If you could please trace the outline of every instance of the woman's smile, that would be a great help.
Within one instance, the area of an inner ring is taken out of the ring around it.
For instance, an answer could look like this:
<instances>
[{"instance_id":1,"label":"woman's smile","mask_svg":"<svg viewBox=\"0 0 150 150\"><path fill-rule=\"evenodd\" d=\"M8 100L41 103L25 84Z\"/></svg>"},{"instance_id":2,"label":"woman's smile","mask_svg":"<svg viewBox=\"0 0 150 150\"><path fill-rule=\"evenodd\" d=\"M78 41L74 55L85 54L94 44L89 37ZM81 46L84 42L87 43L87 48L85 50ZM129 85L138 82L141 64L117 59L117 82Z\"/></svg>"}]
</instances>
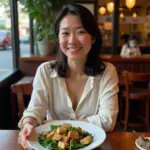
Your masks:
<instances>
[{"instance_id":1,"label":"woman's smile","mask_svg":"<svg viewBox=\"0 0 150 150\"><path fill-rule=\"evenodd\" d=\"M82 47L72 47L74 48L70 47L72 48L67 48L67 51L68 49L70 53L74 54L80 51Z\"/></svg>"},{"instance_id":2,"label":"woman's smile","mask_svg":"<svg viewBox=\"0 0 150 150\"><path fill-rule=\"evenodd\" d=\"M61 22L60 25L59 40L60 48L64 54L69 58L67 59L82 59L84 60L87 56L91 48L92 42L92 37L83 27L79 17L75 15L68 15L64 17Z\"/></svg>"}]
</instances>

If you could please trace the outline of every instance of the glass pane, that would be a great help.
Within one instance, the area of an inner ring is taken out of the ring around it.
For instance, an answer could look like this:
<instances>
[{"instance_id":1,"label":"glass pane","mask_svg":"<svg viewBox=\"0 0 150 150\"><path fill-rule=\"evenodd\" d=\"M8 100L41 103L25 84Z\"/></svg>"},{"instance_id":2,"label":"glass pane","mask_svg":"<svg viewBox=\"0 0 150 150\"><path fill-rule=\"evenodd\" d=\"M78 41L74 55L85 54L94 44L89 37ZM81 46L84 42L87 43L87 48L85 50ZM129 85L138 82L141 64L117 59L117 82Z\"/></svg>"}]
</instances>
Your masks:
<instances>
[{"instance_id":1,"label":"glass pane","mask_svg":"<svg viewBox=\"0 0 150 150\"><path fill-rule=\"evenodd\" d=\"M142 1L137 1L132 9L130 9L126 7L121 7L126 5L122 3L124 2L121 2L120 9L120 24L119 29L120 27L119 36L119 41L120 51L123 44L126 44L127 42L128 37L133 36L136 38L137 44L139 46L142 53L143 54L145 54L150 53L149 46L148 46L150 43L150 5L149 0L144 0Z\"/></svg>"},{"instance_id":2,"label":"glass pane","mask_svg":"<svg viewBox=\"0 0 150 150\"><path fill-rule=\"evenodd\" d=\"M18 2L18 11L19 27L19 33L20 49L20 56L25 56L30 54L30 32L29 28L30 30L29 25L29 16L25 11L24 6Z\"/></svg>"},{"instance_id":3,"label":"glass pane","mask_svg":"<svg viewBox=\"0 0 150 150\"><path fill-rule=\"evenodd\" d=\"M0 77L7 74L8 73L9 73L13 70L13 66L12 43L12 39L11 28L12 24L11 26L10 8L9 0L4 0L6 1L0 1Z\"/></svg>"},{"instance_id":4,"label":"glass pane","mask_svg":"<svg viewBox=\"0 0 150 150\"><path fill-rule=\"evenodd\" d=\"M104 1L100 0L98 4L100 6L97 12L98 13L97 17L98 15L98 22L100 30L102 35L103 41L103 51L102 53L108 54L106 53L111 53L112 45L112 31L113 27L112 20L112 14L114 10L114 2L113 0L111 1Z\"/></svg>"}]
</instances>

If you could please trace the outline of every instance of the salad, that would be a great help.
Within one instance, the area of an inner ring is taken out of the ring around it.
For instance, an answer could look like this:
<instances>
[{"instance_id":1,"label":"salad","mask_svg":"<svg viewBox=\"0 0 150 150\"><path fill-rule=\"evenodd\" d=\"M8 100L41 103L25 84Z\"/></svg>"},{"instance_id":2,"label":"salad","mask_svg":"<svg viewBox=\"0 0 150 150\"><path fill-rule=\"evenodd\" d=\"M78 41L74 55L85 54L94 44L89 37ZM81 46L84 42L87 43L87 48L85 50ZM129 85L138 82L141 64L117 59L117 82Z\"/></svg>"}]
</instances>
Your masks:
<instances>
[{"instance_id":1,"label":"salad","mask_svg":"<svg viewBox=\"0 0 150 150\"><path fill-rule=\"evenodd\" d=\"M93 142L93 135L88 132L83 130L82 128L78 127L73 127L71 124L65 123L62 125L51 125L49 131L40 133L38 137L39 142L41 145L49 150L75 150L86 147L87 146Z\"/></svg>"},{"instance_id":2,"label":"salad","mask_svg":"<svg viewBox=\"0 0 150 150\"><path fill-rule=\"evenodd\" d=\"M142 148L146 150L150 150L150 140L146 141L148 142L141 141L141 143L139 144Z\"/></svg>"}]
</instances>

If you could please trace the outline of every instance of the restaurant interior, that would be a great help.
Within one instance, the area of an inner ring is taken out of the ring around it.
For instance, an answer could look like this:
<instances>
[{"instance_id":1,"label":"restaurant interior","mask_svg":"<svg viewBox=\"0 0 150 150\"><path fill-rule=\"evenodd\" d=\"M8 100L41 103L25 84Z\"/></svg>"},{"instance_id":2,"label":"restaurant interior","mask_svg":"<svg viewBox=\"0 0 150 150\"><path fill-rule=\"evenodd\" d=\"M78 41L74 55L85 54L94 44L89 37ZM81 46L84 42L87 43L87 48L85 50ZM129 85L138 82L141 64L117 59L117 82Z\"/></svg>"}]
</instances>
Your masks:
<instances>
[{"instance_id":1,"label":"restaurant interior","mask_svg":"<svg viewBox=\"0 0 150 150\"><path fill-rule=\"evenodd\" d=\"M124 140L127 141L128 134L125 134L134 130L142 132L141 135L146 136L150 136L150 130L150 83L150 0L74 0L73 2L87 7L93 14L99 26L103 40L103 44L100 57L105 61L112 63L116 67L119 79L119 91L118 95L119 101L119 112L115 129L116 135L112 136L108 134L109 140L116 139L120 136L118 132L124 132ZM29 28L27 31L29 34L29 54L25 55L21 54L19 34L19 15L18 6L21 1L10 0L9 6L10 6L11 25L12 43L12 61L13 69L0 76L0 97L1 101L0 108L0 130L20 130L17 126L18 122L22 115L24 110L28 105L32 91L32 84L37 69L40 64L44 62L56 59L57 53L57 47L55 41L49 42L47 46L37 44L37 31L35 31L35 27L36 23L30 15L31 11L27 13L29 17ZM136 42L141 52L141 56L131 57L124 57L120 56L122 48L126 41L125 37L128 37L133 36L136 38ZM112 149L117 150L117 148L113 142L111 144L106 140L107 144L103 145L101 149L110 150ZM126 149L130 149L127 145L132 145L132 149L136 147L134 143L126 144ZM133 142L137 137L133 135L133 139L128 138ZM26 7L25 1L22 0L22 5ZM0 136L2 138L7 137L5 133L4 137ZM39 50L42 46L42 52ZM124 146L122 141L121 147ZM112 148L108 147L112 144Z\"/></svg>"}]
</instances>

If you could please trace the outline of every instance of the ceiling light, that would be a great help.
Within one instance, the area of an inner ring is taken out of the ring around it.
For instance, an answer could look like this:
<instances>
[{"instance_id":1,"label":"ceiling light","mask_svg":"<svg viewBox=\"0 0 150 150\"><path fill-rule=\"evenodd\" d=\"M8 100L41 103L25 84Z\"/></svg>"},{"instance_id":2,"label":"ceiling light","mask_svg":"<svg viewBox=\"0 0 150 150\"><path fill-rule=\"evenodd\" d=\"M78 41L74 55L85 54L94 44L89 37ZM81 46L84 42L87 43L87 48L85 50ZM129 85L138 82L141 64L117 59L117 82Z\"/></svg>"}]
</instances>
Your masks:
<instances>
[{"instance_id":1,"label":"ceiling light","mask_svg":"<svg viewBox=\"0 0 150 150\"><path fill-rule=\"evenodd\" d=\"M107 9L109 13L112 13L114 10L114 3L112 2L108 2L107 5Z\"/></svg>"},{"instance_id":2,"label":"ceiling light","mask_svg":"<svg viewBox=\"0 0 150 150\"><path fill-rule=\"evenodd\" d=\"M126 6L130 9L134 7L136 2L136 0L126 0Z\"/></svg>"},{"instance_id":3,"label":"ceiling light","mask_svg":"<svg viewBox=\"0 0 150 150\"><path fill-rule=\"evenodd\" d=\"M102 15L104 15L106 12L106 8L104 7L100 7L99 9L99 13Z\"/></svg>"}]
</instances>

